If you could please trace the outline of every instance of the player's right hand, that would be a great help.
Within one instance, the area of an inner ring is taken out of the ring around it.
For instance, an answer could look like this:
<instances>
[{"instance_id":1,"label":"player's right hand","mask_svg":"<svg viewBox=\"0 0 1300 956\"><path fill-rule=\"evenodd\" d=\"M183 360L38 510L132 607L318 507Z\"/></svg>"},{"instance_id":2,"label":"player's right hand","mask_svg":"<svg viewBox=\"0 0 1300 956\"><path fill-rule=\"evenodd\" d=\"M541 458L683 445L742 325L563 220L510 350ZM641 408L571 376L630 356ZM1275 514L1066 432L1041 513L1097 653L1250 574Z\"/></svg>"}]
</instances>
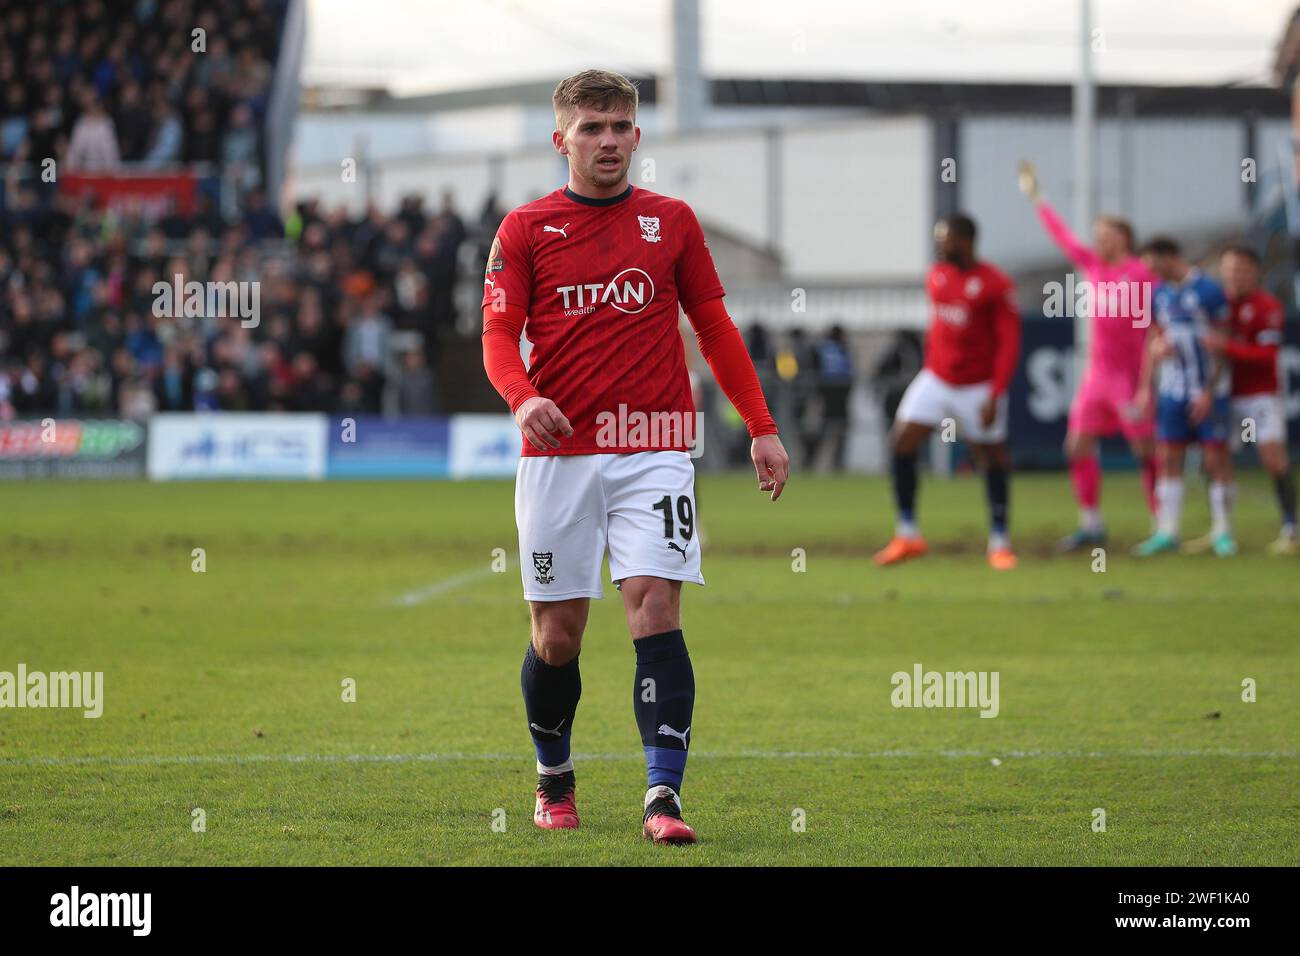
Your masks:
<instances>
[{"instance_id":1,"label":"player's right hand","mask_svg":"<svg viewBox=\"0 0 1300 956\"><path fill-rule=\"evenodd\" d=\"M788 481L788 456L778 436L772 433L754 438L751 445L751 454L759 484L760 491L770 492L772 502L777 500Z\"/></svg>"},{"instance_id":2,"label":"player's right hand","mask_svg":"<svg viewBox=\"0 0 1300 956\"><path fill-rule=\"evenodd\" d=\"M1205 420L1211 410L1212 397L1209 391L1201 390L1192 399L1188 414L1189 421L1194 425L1198 425Z\"/></svg>"},{"instance_id":3,"label":"player's right hand","mask_svg":"<svg viewBox=\"0 0 1300 956\"><path fill-rule=\"evenodd\" d=\"M980 405L980 418L982 427L986 429L991 428L996 418L998 401L997 396L991 395Z\"/></svg>"},{"instance_id":4,"label":"player's right hand","mask_svg":"<svg viewBox=\"0 0 1300 956\"><path fill-rule=\"evenodd\" d=\"M1149 417L1151 409L1151 390L1149 386L1138 390L1135 394L1131 407L1134 420L1141 420Z\"/></svg>"},{"instance_id":5,"label":"player's right hand","mask_svg":"<svg viewBox=\"0 0 1300 956\"><path fill-rule=\"evenodd\" d=\"M527 400L518 407L515 413L517 423L524 437L536 448L543 451L559 447L559 435L570 436L574 433L568 420L551 400L537 396Z\"/></svg>"},{"instance_id":6,"label":"player's right hand","mask_svg":"<svg viewBox=\"0 0 1300 956\"><path fill-rule=\"evenodd\" d=\"M1021 161L1018 166L1018 184L1021 191L1033 202L1037 202L1039 198L1039 190L1035 167L1029 161Z\"/></svg>"}]
</instances>

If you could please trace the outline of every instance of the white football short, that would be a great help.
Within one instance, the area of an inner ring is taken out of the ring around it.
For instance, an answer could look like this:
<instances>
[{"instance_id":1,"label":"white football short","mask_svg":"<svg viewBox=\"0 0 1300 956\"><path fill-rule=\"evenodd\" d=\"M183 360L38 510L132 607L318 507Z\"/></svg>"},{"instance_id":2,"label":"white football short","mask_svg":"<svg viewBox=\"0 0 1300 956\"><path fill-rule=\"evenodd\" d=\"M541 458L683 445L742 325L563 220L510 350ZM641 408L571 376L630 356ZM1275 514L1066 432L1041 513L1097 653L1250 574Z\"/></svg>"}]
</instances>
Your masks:
<instances>
[{"instance_id":1,"label":"white football short","mask_svg":"<svg viewBox=\"0 0 1300 956\"><path fill-rule=\"evenodd\" d=\"M648 576L704 584L695 513L694 467L687 451L648 451L620 454L521 456L517 473L515 504L524 597L531 602L603 597L600 567L608 552L611 579L617 584L629 576Z\"/></svg>"},{"instance_id":2,"label":"white football short","mask_svg":"<svg viewBox=\"0 0 1300 956\"><path fill-rule=\"evenodd\" d=\"M1230 423L1234 445L1241 445L1249 423L1253 422L1254 443L1266 443L1287 442L1287 424L1282 395L1275 393L1264 393L1231 398L1232 417Z\"/></svg>"},{"instance_id":3,"label":"white football short","mask_svg":"<svg viewBox=\"0 0 1300 956\"><path fill-rule=\"evenodd\" d=\"M910 422L942 428L946 419L952 419L955 423L958 436L969 442L979 444L994 444L1004 442L1007 436L1007 398L1005 394L999 397L993 424L987 428L982 425L980 411L991 392L992 382L986 382L969 385L954 385L945 381L928 369L922 369L909 385L901 400L896 413L896 421Z\"/></svg>"}]
</instances>

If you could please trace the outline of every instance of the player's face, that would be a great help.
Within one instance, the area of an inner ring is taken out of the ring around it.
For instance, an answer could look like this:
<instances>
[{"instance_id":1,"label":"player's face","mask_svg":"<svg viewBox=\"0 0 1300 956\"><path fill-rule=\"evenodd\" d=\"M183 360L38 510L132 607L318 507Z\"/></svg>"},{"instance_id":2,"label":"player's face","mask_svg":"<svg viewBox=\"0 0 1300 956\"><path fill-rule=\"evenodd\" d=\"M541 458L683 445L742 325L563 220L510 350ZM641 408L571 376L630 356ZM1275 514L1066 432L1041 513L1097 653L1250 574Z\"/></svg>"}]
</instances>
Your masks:
<instances>
[{"instance_id":1,"label":"player's face","mask_svg":"<svg viewBox=\"0 0 1300 956\"><path fill-rule=\"evenodd\" d=\"M1246 257L1233 253L1226 253L1221 260L1221 274L1225 292L1232 298L1240 298L1253 292L1258 287L1259 271L1253 261Z\"/></svg>"},{"instance_id":2,"label":"player's face","mask_svg":"<svg viewBox=\"0 0 1300 956\"><path fill-rule=\"evenodd\" d=\"M1114 261L1123 257L1127 252L1127 240L1124 233L1111 223L1103 219L1097 221L1094 225L1094 244L1099 256L1109 261Z\"/></svg>"},{"instance_id":3,"label":"player's face","mask_svg":"<svg viewBox=\"0 0 1300 956\"><path fill-rule=\"evenodd\" d=\"M970 256L970 241L951 228L948 222L941 219L934 227L934 237L938 256L948 262L958 262Z\"/></svg>"},{"instance_id":4,"label":"player's face","mask_svg":"<svg viewBox=\"0 0 1300 956\"><path fill-rule=\"evenodd\" d=\"M1162 280L1167 281L1170 279L1166 266L1168 257L1145 252L1141 257L1145 267Z\"/></svg>"},{"instance_id":5,"label":"player's face","mask_svg":"<svg viewBox=\"0 0 1300 956\"><path fill-rule=\"evenodd\" d=\"M575 111L562 135L557 131L556 146L568 159L571 171L583 182L600 189L620 186L625 182L634 150L639 143L640 131L630 110L623 107L609 112L580 106Z\"/></svg>"}]
</instances>

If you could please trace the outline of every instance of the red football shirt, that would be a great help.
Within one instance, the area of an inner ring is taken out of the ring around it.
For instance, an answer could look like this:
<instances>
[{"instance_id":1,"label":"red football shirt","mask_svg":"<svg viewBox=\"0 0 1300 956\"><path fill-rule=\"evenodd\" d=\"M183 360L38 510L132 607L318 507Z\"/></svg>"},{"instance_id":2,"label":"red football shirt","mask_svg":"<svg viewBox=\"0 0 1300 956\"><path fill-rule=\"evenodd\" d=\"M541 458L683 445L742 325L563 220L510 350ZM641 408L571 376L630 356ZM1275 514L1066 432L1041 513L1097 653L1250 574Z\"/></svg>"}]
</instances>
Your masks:
<instances>
[{"instance_id":1,"label":"red football shirt","mask_svg":"<svg viewBox=\"0 0 1300 956\"><path fill-rule=\"evenodd\" d=\"M1250 295L1230 302L1230 342L1227 353L1232 362L1232 395L1237 396L1278 393L1279 389L1278 364L1278 353L1283 340L1284 310L1279 300L1263 290L1257 290Z\"/></svg>"},{"instance_id":2,"label":"red football shirt","mask_svg":"<svg viewBox=\"0 0 1300 956\"><path fill-rule=\"evenodd\" d=\"M687 450L680 425L660 428L654 421L683 421L694 412L685 353L679 329L679 308L687 310L725 295L697 218L687 203L631 185L622 196L599 200L578 196L565 187L515 209L501 222L485 272L483 308L522 307L527 315L523 333L532 346L527 371L532 385L567 417L574 431L558 448L541 451L524 442L522 455L618 453L652 450Z\"/></svg>"},{"instance_id":3,"label":"red football shirt","mask_svg":"<svg viewBox=\"0 0 1300 956\"><path fill-rule=\"evenodd\" d=\"M932 320L926 343L925 367L951 385L968 385L992 381L997 395L1005 391L1013 375L1018 355L1020 330L1014 283L996 267L982 262L965 271L945 261L934 264L927 277L927 293L932 305Z\"/></svg>"}]
</instances>

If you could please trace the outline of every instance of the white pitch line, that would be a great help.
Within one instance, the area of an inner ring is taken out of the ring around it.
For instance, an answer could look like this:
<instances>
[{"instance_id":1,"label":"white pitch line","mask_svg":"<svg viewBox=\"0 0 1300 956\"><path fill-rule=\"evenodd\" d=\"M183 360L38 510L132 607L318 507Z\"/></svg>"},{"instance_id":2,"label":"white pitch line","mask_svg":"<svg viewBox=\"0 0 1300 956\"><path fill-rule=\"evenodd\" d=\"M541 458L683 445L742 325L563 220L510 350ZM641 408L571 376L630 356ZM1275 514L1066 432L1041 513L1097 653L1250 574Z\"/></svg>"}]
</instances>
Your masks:
<instances>
[{"instance_id":1,"label":"white pitch line","mask_svg":"<svg viewBox=\"0 0 1300 956\"><path fill-rule=\"evenodd\" d=\"M426 602L463 586L490 578L495 572L490 568L463 572L445 578L425 587L408 592L392 600L390 604L400 606L415 606Z\"/></svg>"},{"instance_id":2,"label":"white pitch line","mask_svg":"<svg viewBox=\"0 0 1300 956\"><path fill-rule=\"evenodd\" d=\"M897 749L859 752L836 750L814 751L771 751L753 750L692 752L693 759L925 759L930 758L953 759L998 758L1021 759L1105 759L1109 758L1170 759L1197 757L1222 757L1252 759L1294 759L1300 756L1300 750L1260 751L1240 751L1219 749L1086 751L1012 750L1008 751L946 750L929 751ZM266 763L409 763L442 762L518 762L531 764L535 755L522 753L449 753L373 754L261 754L239 755L178 755L78 757L37 757L0 759L0 767L72 766L238 765ZM574 753L574 761L640 761L644 757L640 753Z\"/></svg>"}]
</instances>

